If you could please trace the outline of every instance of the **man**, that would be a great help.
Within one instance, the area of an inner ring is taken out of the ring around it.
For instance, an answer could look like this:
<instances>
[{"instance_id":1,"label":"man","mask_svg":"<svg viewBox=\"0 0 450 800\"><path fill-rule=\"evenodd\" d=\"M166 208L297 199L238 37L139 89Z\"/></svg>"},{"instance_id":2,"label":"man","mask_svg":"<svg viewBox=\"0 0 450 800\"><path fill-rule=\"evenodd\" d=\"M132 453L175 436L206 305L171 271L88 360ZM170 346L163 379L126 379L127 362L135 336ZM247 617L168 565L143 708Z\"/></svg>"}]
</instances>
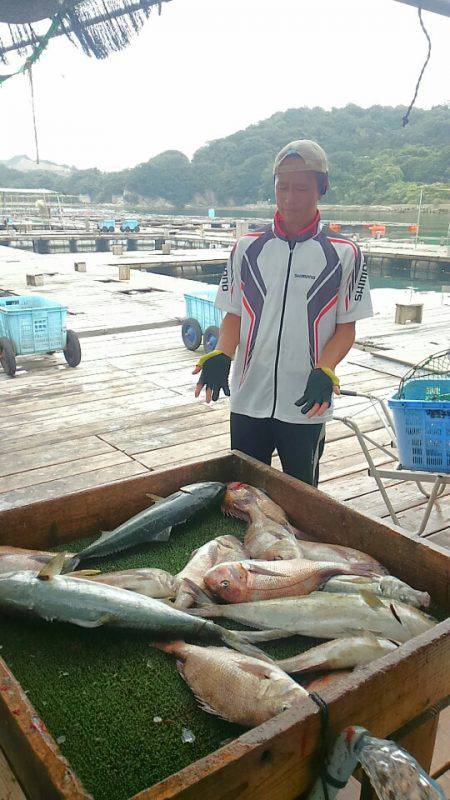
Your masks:
<instances>
[{"instance_id":1,"label":"man","mask_svg":"<svg viewBox=\"0 0 450 800\"><path fill-rule=\"evenodd\" d=\"M318 462L323 451L325 424L332 417L332 395L339 392L339 381L334 370L351 348L355 337L355 321L372 315L369 285L361 251L355 243L326 229L321 222L317 204L328 188L328 167L326 155L318 144L309 140L297 140L285 146L276 157L274 165L275 192L277 209L273 224L262 231L248 234L240 238L232 251L217 294L216 305L226 312L221 326L217 350L201 358L194 372L201 373L195 391L196 398L206 387L206 401L217 400L221 390L229 396L228 379L231 361L235 357L231 387L231 446L270 465L273 452L277 449L284 472L316 486L318 482Z\"/></svg>"}]
</instances>

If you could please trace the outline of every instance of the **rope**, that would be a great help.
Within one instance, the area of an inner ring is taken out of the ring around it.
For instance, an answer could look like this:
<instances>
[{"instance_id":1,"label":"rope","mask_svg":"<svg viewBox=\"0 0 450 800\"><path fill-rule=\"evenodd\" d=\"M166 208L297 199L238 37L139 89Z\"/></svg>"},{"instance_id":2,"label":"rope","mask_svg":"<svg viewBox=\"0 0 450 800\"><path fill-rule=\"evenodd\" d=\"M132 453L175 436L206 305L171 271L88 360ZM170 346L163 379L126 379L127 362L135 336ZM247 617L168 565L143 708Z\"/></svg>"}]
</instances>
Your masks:
<instances>
[{"instance_id":1,"label":"rope","mask_svg":"<svg viewBox=\"0 0 450 800\"><path fill-rule=\"evenodd\" d=\"M36 121L35 104L34 91L32 71L32 65L30 64L28 68L28 74L30 86L31 100L32 109L33 123L35 143L36 159L36 163L39 164L39 153L38 138Z\"/></svg>"},{"instance_id":2,"label":"rope","mask_svg":"<svg viewBox=\"0 0 450 800\"><path fill-rule=\"evenodd\" d=\"M321 771L321 775L322 789L325 800L330 800L327 784L326 773L326 764L327 742L329 731L329 715L328 706L325 700L315 691L309 693L309 696L318 707L321 713L321 730L322 748L321 758L323 762L323 767Z\"/></svg>"},{"instance_id":3,"label":"rope","mask_svg":"<svg viewBox=\"0 0 450 800\"><path fill-rule=\"evenodd\" d=\"M38 44L34 46L32 51L23 64L15 72L4 75L0 75L0 85L10 78L26 72L38 59L46 48L50 40L56 33L60 26L61 22L59 14L56 14L52 19L51 25L45 34L41 37L39 37Z\"/></svg>"},{"instance_id":4,"label":"rope","mask_svg":"<svg viewBox=\"0 0 450 800\"><path fill-rule=\"evenodd\" d=\"M427 56L422 68L416 84L415 91L413 98L407 111L402 119L403 127L405 127L409 122L409 116L414 105L416 100L420 84L425 70L428 64L431 54L431 40L429 35L424 25L422 18L422 9L423 8L419 7L418 12L419 19L421 27L428 41L428 51Z\"/></svg>"}]
</instances>

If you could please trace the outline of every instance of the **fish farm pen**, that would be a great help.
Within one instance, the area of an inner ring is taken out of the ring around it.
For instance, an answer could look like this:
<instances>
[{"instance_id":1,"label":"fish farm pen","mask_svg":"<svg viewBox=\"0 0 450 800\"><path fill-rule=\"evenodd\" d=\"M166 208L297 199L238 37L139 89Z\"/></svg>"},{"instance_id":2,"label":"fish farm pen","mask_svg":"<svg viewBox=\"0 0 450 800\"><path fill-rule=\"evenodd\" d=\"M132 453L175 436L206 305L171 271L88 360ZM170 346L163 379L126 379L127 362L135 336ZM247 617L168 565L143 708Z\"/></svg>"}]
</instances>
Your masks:
<instances>
[{"instance_id":1,"label":"fish farm pen","mask_svg":"<svg viewBox=\"0 0 450 800\"><path fill-rule=\"evenodd\" d=\"M183 346L180 322L186 315L184 295L211 291L209 270L220 272L230 247L177 249L173 244L170 252L41 254L0 246L0 297L41 294L68 307L68 325L80 338L83 359L75 370L67 366L59 353L18 355L15 380L0 371L0 390L3 407L0 443L0 545L74 551L152 503L148 495L165 497L183 485L205 480L244 481L263 488L285 509L291 521L321 541L355 546L384 562L393 574L430 595L439 624L324 691L332 729L338 732L348 724L361 724L380 737L395 734L450 796L450 713L444 702L450 691L448 670L449 650L450 493L446 490L435 504L423 538L412 536L426 502L415 483L392 479L386 483L402 528L394 526L354 433L338 418L359 411L359 425L378 445L389 446L389 439L373 409L356 396L336 400L336 419L327 425L327 442L321 465L319 493L281 474L277 457L271 470L229 453L229 409L224 399L210 407L192 399L193 369L199 354ZM0 624L0 715L0 789L14 800L93 800L249 799L292 800L308 790L317 772L323 740L320 709L310 699L250 731L202 711L177 670L175 657L155 650L145 634L27 620L20 627L4 615ZM444 274L441 292L416 294L423 306L423 322L394 323L395 304L406 302L404 291L378 304L375 316L358 324L357 341L339 369L342 387L392 397L407 369L438 349L450 348L450 294ZM178 572L194 549L221 534L243 535L245 523L225 517L216 507L202 512L173 532L169 541L80 566L122 569L146 565ZM319 641L294 638L262 646L274 657L297 653ZM357 800L361 788L356 781L342 792L342 800ZM376 465L389 461L370 446ZM375 258L385 243L370 243ZM441 715L425 716L434 705Z\"/></svg>"}]
</instances>

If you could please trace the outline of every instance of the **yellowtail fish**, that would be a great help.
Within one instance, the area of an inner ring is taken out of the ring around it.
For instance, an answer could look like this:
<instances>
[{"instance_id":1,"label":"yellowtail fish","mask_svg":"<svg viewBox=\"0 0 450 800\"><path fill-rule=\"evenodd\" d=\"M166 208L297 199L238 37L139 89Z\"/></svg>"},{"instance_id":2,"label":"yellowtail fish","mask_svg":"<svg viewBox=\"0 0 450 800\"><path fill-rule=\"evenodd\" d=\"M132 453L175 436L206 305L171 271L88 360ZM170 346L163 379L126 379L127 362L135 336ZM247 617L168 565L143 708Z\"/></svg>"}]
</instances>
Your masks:
<instances>
[{"instance_id":1,"label":"yellowtail fish","mask_svg":"<svg viewBox=\"0 0 450 800\"><path fill-rule=\"evenodd\" d=\"M346 637L335 639L319 645L295 656L274 662L289 674L298 674L308 672L319 672L327 670L335 670L350 669L365 665L397 649L398 645L390 640L378 638L367 631L358 636Z\"/></svg>"},{"instance_id":2,"label":"yellowtail fish","mask_svg":"<svg viewBox=\"0 0 450 800\"><path fill-rule=\"evenodd\" d=\"M78 572L68 573L72 577L77 578L77 577L120 588L157 599L166 599L175 597L177 592L179 583L177 578L164 570L155 568L138 568L106 573L101 573L95 570L82 570Z\"/></svg>"},{"instance_id":3,"label":"yellowtail fish","mask_svg":"<svg viewBox=\"0 0 450 800\"><path fill-rule=\"evenodd\" d=\"M49 563L56 556L55 552L19 548L7 546L0 546L0 573L26 570L39 571L44 565ZM68 563L74 554L66 553L66 560Z\"/></svg>"}]
</instances>

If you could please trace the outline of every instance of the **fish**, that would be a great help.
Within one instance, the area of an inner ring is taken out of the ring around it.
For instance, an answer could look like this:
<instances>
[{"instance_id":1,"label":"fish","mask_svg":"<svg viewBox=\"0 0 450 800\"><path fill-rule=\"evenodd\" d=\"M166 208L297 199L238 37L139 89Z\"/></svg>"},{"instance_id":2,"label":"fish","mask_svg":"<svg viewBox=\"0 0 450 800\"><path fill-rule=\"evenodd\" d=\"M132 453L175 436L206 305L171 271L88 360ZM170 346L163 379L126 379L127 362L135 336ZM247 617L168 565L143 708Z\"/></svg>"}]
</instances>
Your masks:
<instances>
[{"instance_id":1,"label":"fish","mask_svg":"<svg viewBox=\"0 0 450 800\"><path fill-rule=\"evenodd\" d=\"M283 560L300 558L300 551L295 535L282 525L264 516L258 507L254 506L248 509L248 513L250 521L244 537L244 546L252 559L271 560Z\"/></svg>"},{"instance_id":2,"label":"fish","mask_svg":"<svg viewBox=\"0 0 450 800\"><path fill-rule=\"evenodd\" d=\"M330 579L323 587L323 591L329 592L346 593L358 593L362 589L374 595L400 601L417 608L428 608L430 604L430 595L426 592L417 590L395 577L387 575L371 578L367 578L356 576L337 576Z\"/></svg>"},{"instance_id":3,"label":"fish","mask_svg":"<svg viewBox=\"0 0 450 800\"><path fill-rule=\"evenodd\" d=\"M263 629L253 634L246 632L247 639L253 642L266 641L284 636L295 635L331 639L363 632L368 630L376 636L402 643L430 629L436 624L435 620L421 611L403 603L384 598L376 597L363 591L358 594L334 594L318 591L305 596L274 599L262 601L223 605L210 605L188 610L190 614L206 618L226 618L252 628Z\"/></svg>"},{"instance_id":4,"label":"fish","mask_svg":"<svg viewBox=\"0 0 450 800\"><path fill-rule=\"evenodd\" d=\"M90 559L99 558L153 541L168 541L173 526L182 524L198 511L210 505L225 492L225 485L218 482L204 482L185 486L166 498L161 498L150 507L140 512L120 525L112 531L103 533L101 537L75 555L70 561L65 571L70 572L74 571L80 562Z\"/></svg>"},{"instance_id":5,"label":"fish","mask_svg":"<svg viewBox=\"0 0 450 800\"><path fill-rule=\"evenodd\" d=\"M95 581L61 574L65 558L63 553L58 555L37 573L30 570L0 574L0 610L7 613L30 615L49 622L62 622L93 629L102 626L147 632L151 638L204 637L210 636L214 639L251 655L269 659L259 650L246 642L244 634L228 631L213 623L195 618L163 601Z\"/></svg>"},{"instance_id":6,"label":"fish","mask_svg":"<svg viewBox=\"0 0 450 800\"><path fill-rule=\"evenodd\" d=\"M9 546L0 546L0 573L7 572L25 570L32 570L39 571L43 565L49 563L55 556L56 552L20 548ZM67 553L66 558L68 562L75 555L72 553Z\"/></svg>"},{"instance_id":7,"label":"fish","mask_svg":"<svg viewBox=\"0 0 450 800\"><path fill-rule=\"evenodd\" d=\"M341 671L329 673L306 683L306 686L308 693L317 693L321 694L324 689L327 691L334 688L353 672L351 670L341 670Z\"/></svg>"},{"instance_id":8,"label":"fish","mask_svg":"<svg viewBox=\"0 0 450 800\"><path fill-rule=\"evenodd\" d=\"M317 589L335 575L371 575L371 567L366 565L333 564L326 562L318 562L302 559L292 559L284 561L269 561L245 560L233 563L226 562L209 569L204 576L204 584L207 590L227 603L240 603L264 600L273 598L305 595Z\"/></svg>"},{"instance_id":9,"label":"fish","mask_svg":"<svg viewBox=\"0 0 450 800\"><path fill-rule=\"evenodd\" d=\"M242 483L230 483L227 487L222 506L222 511L231 516L251 521L245 537L245 546L252 558L267 560L281 560L293 558L303 558L316 561L327 561L335 563L363 563L372 564L374 570L380 574L386 574L388 570L375 559L366 553L350 547L325 543L317 541L311 535L299 530L290 524L284 511L261 490Z\"/></svg>"},{"instance_id":10,"label":"fish","mask_svg":"<svg viewBox=\"0 0 450 800\"><path fill-rule=\"evenodd\" d=\"M175 597L179 584L177 577L164 570L155 568L138 568L105 573L101 573L95 570L84 570L67 574L76 579L78 577L136 592L143 595L157 599L166 599Z\"/></svg>"},{"instance_id":11,"label":"fish","mask_svg":"<svg viewBox=\"0 0 450 800\"><path fill-rule=\"evenodd\" d=\"M335 639L316 646L295 656L275 661L277 665L289 674L296 674L329 670L352 669L356 667L363 666L378 658L397 649L398 645L390 640L376 637L370 632L366 631L360 635Z\"/></svg>"},{"instance_id":12,"label":"fish","mask_svg":"<svg viewBox=\"0 0 450 800\"><path fill-rule=\"evenodd\" d=\"M177 575L179 586L175 601L175 608L189 608L194 602L191 590L185 580L186 578L193 582L201 588L204 588L204 575L211 567L224 561L230 562L247 558L247 554L239 540L231 535L220 536L204 545L192 553L191 558L186 566Z\"/></svg>"},{"instance_id":13,"label":"fish","mask_svg":"<svg viewBox=\"0 0 450 800\"><path fill-rule=\"evenodd\" d=\"M308 696L308 692L291 678L279 667L222 647L201 647L180 641L168 643L157 643L155 647L177 658L177 668L195 696L202 709L223 719L248 727L256 726L299 703Z\"/></svg>"}]
</instances>

